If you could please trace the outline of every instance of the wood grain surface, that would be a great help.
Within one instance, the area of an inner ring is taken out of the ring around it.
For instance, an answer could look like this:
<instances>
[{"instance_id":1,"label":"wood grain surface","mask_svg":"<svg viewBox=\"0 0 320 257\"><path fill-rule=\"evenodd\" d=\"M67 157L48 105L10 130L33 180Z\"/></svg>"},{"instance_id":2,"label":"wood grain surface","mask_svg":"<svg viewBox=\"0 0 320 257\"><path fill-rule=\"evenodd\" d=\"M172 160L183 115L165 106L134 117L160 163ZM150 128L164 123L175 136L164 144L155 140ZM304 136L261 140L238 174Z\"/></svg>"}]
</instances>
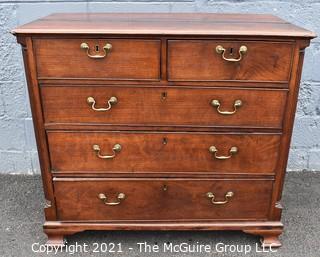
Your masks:
<instances>
[{"instance_id":1,"label":"wood grain surface","mask_svg":"<svg viewBox=\"0 0 320 257\"><path fill-rule=\"evenodd\" d=\"M218 180L168 179L158 179L148 180L144 179L124 180L86 180L62 181L64 179L54 182L56 195L59 220L170 220L207 219L234 220L244 219L245 220L262 220L267 218L268 210L270 202L270 195L272 188L272 181L268 180ZM108 202L118 202L117 197L119 193L125 193L125 199L118 205L112 206L106 205L97 197L101 193L106 194ZM234 192L234 196L228 199L228 203L221 205L214 205L206 195L207 191L215 194L215 201L225 201L225 194L230 191Z\"/></svg>"},{"instance_id":2,"label":"wood grain surface","mask_svg":"<svg viewBox=\"0 0 320 257\"><path fill-rule=\"evenodd\" d=\"M168 40L168 81L217 81L221 80L242 81L280 81L287 82L290 74L293 47L292 43L255 42L237 41L189 40ZM239 53L239 49L242 45L247 47L247 52L242 55L242 59L237 62L230 62L222 59L222 54L216 52L216 47L220 45L226 49L225 57L237 59L240 57Z\"/></svg>"},{"instance_id":3,"label":"wood grain surface","mask_svg":"<svg viewBox=\"0 0 320 257\"><path fill-rule=\"evenodd\" d=\"M177 125L182 126L240 127L281 128L287 93L287 90L217 89L204 89L176 87L143 87L113 86L98 86L93 87L87 86L46 86L41 88L41 92L45 123L73 123L100 124L154 126L158 125L165 126ZM109 111L102 112L93 110L86 100L90 96L96 100L96 108L104 108L108 107L107 101L113 96L117 97L118 101ZM236 100L242 100L242 106L237 108L236 112L231 115L220 114L210 102L215 99L221 103L219 110L224 111L234 111L234 104Z\"/></svg>"},{"instance_id":4,"label":"wood grain surface","mask_svg":"<svg viewBox=\"0 0 320 257\"><path fill-rule=\"evenodd\" d=\"M98 39L91 39L86 38L82 39L58 39L54 40L46 39L38 39L34 40L34 47L37 60L37 72L39 77L70 78L96 78L115 79L130 80L134 79L149 80L159 80L160 76L160 40L154 40ZM95 59L89 58L85 50L80 48L82 42L87 43L91 49L89 54L93 54L103 55L103 48L105 44L110 43L112 48L105 58L99 59ZM94 47L99 46L99 50L97 53Z\"/></svg>"},{"instance_id":5,"label":"wood grain surface","mask_svg":"<svg viewBox=\"0 0 320 257\"><path fill-rule=\"evenodd\" d=\"M50 151L50 156L52 168L55 172L104 173L153 173L160 172L164 173L179 172L196 172L243 173L275 173L278 158L280 135L268 134L247 134L171 133L160 133L110 132L53 132L48 132L48 139ZM123 147L114 159L102 159L98 158L93 150L93 144L98 144L101 149L101 154L106 155L111 155L114 144L119 144ZM209 147L213 145L218 149L218 156L228 156L230 148L234 146L238 147L238 153L233 155L229 160L221 160L215 159L209 151Z\"/></svg>"},{"instance_id":6,"label":"wood grain surface","mask_svg":"<svg viewBox=\"0 0 320 257\"><path fill-rule=\"evenodd\" d=\"M312 32L289 23L275 16L266 14L227 14L205 13L56 13L38 20L16 28L12 32L16 34L83 34L137 34L152 35L156 34L161 35L208 35L231 36L263 36L286 37L299 37L312 38L316 35Z\"/></svg>"},{"instance_id":7,"label":"wood grain surface","mask_svg":"<svg viewBox=\"0 0 320 257\"><path fill-rule=\"evenodd\" d=\"M140 13L74 13L51 15L19 27L13 31L22 47L45 195L45 218L44 231L48 236L48 242L56 245L64 243L64 236L87 230L242 230L247 233L262 236L266 245L280 246L279 237L283 229L281 221L281 197L300 82L304 51L315 34L271 15L246 14ZM107 112L95 112L87 102L89 96L96 98L96 108L105 107L110 96L117 96L118 102ZM242 104L233 115L222 115L209 103L213 100L220 100L222 111L233 111L234 100L241 100ZM113 45L105 58L93 59L80 46L83 42L90 46L89 54L103 54L103 46L108 43ZM218 44L225 48L225 58L240 58L239 48L246 45L247 49L239 61L227 61L215 50ZM97 197L99 193L107 194L107 202L115 202L120 191L126 195L119 205L108 206ZM123 148L110 159L101 159L93 148L95 144L100 145L100 155L112 155L115 143ZM216 201L224 201L226 193L231 191L235 194L224 204L214 205L205 193L213 192ZM209 146L216 146L216 155L209 151ZM230 155L231 147L237 147L237 151ZM230 156L222 161L216 157Z\"/></svg>"}]
</instances>

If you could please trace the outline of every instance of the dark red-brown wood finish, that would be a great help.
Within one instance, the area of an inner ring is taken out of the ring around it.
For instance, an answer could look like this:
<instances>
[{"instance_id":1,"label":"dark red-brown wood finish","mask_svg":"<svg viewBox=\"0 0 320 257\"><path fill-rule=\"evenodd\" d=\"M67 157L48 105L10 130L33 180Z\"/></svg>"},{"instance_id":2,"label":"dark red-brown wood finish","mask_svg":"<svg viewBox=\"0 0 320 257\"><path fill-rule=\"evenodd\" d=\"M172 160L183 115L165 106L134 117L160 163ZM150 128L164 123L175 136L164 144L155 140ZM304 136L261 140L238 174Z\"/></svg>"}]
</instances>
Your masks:
<instances>
[{"instance_id":1,"label":"dark red-brown wood finish","mask_svg":"<svg viewBox=\"0 0 320 257\"><path fill-rule=\"evenodd\" d=\"M239 230L262 237L265 245L277 247L281 245L278 238L284 228L281 222L281 198L301 74L304 51L315 34L270 15L234 14L100 14L54 14L18 28L13 31L22 47L46 201L44 231L49 237L48 243L62 244L64 236L87 230Z\"/></svg>"}]
</instances>

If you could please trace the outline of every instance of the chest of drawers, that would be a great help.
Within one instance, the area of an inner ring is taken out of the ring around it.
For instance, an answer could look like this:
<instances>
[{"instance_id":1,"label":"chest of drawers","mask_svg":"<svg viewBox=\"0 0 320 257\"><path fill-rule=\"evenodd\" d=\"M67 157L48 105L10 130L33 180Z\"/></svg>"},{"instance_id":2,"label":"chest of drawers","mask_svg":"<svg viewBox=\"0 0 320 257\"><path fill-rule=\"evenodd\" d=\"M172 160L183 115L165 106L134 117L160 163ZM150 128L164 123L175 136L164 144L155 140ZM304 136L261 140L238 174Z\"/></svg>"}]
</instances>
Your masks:
<instances>
[{"instance_id":1,"label":"chest of drawers","mask_svg":"<svg viewBox=\"0 0 320 257\"><path fill-rule=\"evenodd\" d=\"M281 220L281 196L296 105L304 52L314 34L270 15L186 14L141 14L54 14L18 28L13 31L22 47L46 201L44 230L51 244L62 244L65 236L86 230L238 230L261 236L264 245L281 246L278 238L284 229Z\"/></svg>"}]
</instances>

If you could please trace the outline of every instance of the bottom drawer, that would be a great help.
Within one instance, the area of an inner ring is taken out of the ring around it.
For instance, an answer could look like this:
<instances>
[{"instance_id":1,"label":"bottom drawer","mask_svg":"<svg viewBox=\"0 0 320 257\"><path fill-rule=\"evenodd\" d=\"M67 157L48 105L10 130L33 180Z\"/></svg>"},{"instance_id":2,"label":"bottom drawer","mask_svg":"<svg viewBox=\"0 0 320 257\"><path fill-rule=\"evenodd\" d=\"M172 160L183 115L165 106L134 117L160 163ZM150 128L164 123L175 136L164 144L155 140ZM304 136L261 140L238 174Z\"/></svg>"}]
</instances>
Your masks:
<instances>
[{"instance_id":1,"label":"bottom drawer","mask_svg":"<svg viewBox=\"0 0 320 257\"><path fill-rule=\"evenodd\" d=\"M59 220L175 220L212 219L222 220L257 219L262 220L267 218L271 197L273 180L265 180L241 179L237 180L209 179L108 179L102 178L98 179L66 178L54 178L54 186Z\"/></svg>"}]
</instances>

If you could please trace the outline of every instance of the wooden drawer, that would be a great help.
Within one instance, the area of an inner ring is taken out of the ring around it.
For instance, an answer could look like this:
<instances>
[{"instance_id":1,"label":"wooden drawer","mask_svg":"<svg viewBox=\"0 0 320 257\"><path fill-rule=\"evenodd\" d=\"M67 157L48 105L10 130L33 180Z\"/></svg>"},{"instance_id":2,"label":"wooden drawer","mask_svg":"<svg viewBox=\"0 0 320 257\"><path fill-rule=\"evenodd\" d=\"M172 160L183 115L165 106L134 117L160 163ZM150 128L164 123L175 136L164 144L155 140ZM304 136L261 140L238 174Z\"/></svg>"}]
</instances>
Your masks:
<instances>
[{"instance_id":1,"label":"wooden drawer","mask_svg":"<svg viewBox=\"0 0 320 257\"><path fill-rule=\"evenodd\" d=\"M219 127L223 126L236 127L271 128L281 128L287 95L287 90L232 89L164 88L147 87L107 86L103 87L97 86L92 87L84 86L43 86L41 90L45 123L73 123L127 125L136 126L184 126L197 127L201 126L212 127ZM87 97L93 97L96 101L94 108L108 108L108 98L117 97L117 103L112 105L110 110L96 111L92 109L92 102L87 102ZM211 105L212 100L219 100L220 107ZM241 100L241 106L234 107L237 100ZM234 114L224 114L225 111L231 112L235 111Z\"/></svg>"},{"instance_id":2,"label":"wooden drawer","mask_svg":"<svg viewBox=\"0 0 320 257\"><path fill-rule=\"evenodd\" d=\"M48 39L35 39L34 46L37 63L37 72L39 77L44 78L88 78L129 80L159 80L160 76L160 40L154 40L118 39L56 39L52 40ZM102 56L106 53L105 58L93 58L89 57L86 49L81 49L80 45L85 42L89 47L89 54ZM102 50L107 43L112 45L111 50Z\"/></svg>"},{"instance_id":3,"label":"wooden drawer","mask_svg":"<svg viewBox=\"0 0 320 257\"><path fill-rule=\"evenodd\" d=\"M52 169L56 172L91 173L162 173L188 172L219 173L262 173L271 174L275 172L277 162L279 154L280 135L274 134L233 134L211 133L183 133L175 132L171 133L151 132L71 132L65 132L47 131ZM97 154L115 157L103 159ZM92 149L94 145L99 145L101 151ZM209 151L210 146L216 146L217 152L213 152L213 148ZM117 144L121 144L121 150L117 149ZM218 159L220 158L229 156L229 159ZM233 151L235 146L238 152Z\"/></svg>"},{"instance_id":4,"label":"wooden drawer","mask_svg":"<svg viewBox=\"0 0 320 257\"><path fill-rule=\"evenodd\" d=\"M289 80L293 50L293 44L289 43L273 42L232 41L197 40L187 41L189 40L168 40L168 79L171 81L219 81L223 80L232 81L257 81L286 82ZM244 45L247 49L246 53L239 54L240 47ZM217 53L216 48L221 45L226 51ZM222 59L223 55L227 59L238 59L242 56L240 61L230 61ZM230 53L232 50L232 56Z\"/></svg>"},{"instance_id":5,"label":"wooden drawer","mask_svg":"<svg viewBox=\"0 0 320 257\"><path fill-rule=\"evenodd\" d=\"M244 219L267 219L272 189L272 180L217 180L175 179L141 179L125 180L117 179L113 180L103 179L85 179L77 178L73 179L61 178L57 178L54 183L56 202L59 220L165 220L212 219L227 220L231 219L235 220ZM207 197L209 192L215 195L214 199ZM105 202L116 204L112 205L105 204ZM219 202L222 204L213 204L213 202ZM124 194L124 199L122 194L118 199L120 193ZM220 202L227 202L223 204ZM225 195L229 192L228 196Z\"/></svg>"}]
</instances>

